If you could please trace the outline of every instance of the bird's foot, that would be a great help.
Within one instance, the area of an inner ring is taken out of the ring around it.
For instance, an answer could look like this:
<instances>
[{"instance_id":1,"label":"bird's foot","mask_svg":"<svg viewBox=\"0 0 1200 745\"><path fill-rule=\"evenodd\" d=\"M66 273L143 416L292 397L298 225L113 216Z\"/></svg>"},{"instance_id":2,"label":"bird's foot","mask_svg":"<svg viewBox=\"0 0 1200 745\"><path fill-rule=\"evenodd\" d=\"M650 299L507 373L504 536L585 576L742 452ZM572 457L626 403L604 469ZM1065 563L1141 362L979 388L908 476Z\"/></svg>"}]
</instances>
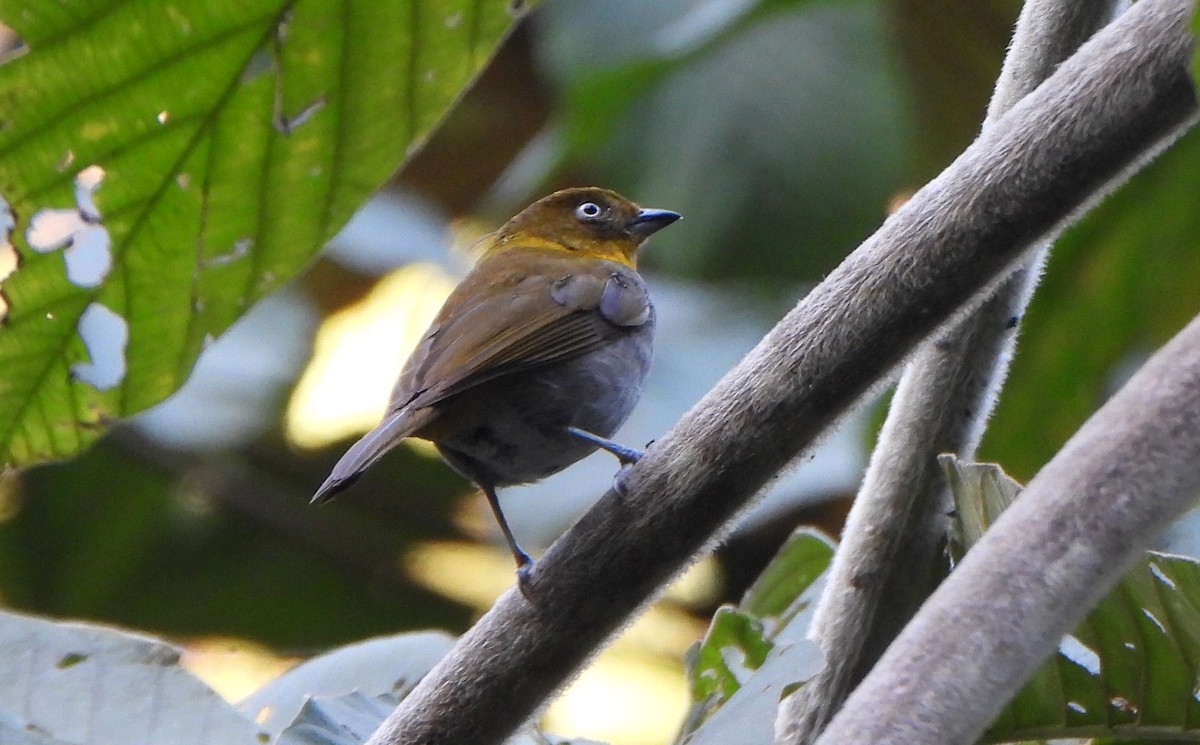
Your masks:
<instances>
[{"instance_id":1,"label":"bird's foot","mask_svg":"<svg viewBox=\"0 0 1200 745\"><path fill-rule=\"evenodd\" d=\"M532 584L532 577L535 564L532 558L522 552L520 558L518 558L518 565L516 570L517 578L517 587L523 597L530 603L534 603L535 599Z\"/></svg>"},{"instance_id":2,"label":"bird's foot","mask_svg":"<svg viewBox=\"0 0 1200 745\"><path fill-rule=\"evenodd\" d=\"M628 463L622 465L618 471L614 476L612 482L612 489L622 499L628 495L627 479L633 465L632 463Z\"/></svg>"}]
</instances>

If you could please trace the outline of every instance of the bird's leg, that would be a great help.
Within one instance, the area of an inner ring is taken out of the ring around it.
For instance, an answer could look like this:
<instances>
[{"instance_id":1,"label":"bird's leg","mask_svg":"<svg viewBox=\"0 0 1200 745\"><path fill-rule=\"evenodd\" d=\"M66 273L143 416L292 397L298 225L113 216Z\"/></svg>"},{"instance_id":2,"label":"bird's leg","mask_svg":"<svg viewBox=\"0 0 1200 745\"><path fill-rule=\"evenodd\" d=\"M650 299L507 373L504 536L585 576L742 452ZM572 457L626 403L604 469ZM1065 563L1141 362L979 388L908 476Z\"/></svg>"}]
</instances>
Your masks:
<instances>
[{"instance_id":1,"label":"bird's leg","mask_svg":"<svg viewBox=\"0 0 1200 745\"><path fill-rule=\"evenodd\" d=\"M570 426L566 429L572 436L590 443L614 455L623 466L628 466L634 464L644 456L644 451L637 450L620 444L576 427Z\"/></svg>"},{"instance_id":2,"label":"bird's leg","mask_svg":"<svg viewBox=\"0 0 1200 745\"><path fill-rule=\"evenodd\" d=\"M534 560L518 544L502 511L494 487L483 482L480 486L487 498L490 506L508 544L517 566L518 587L526 599L530 599L529 586Z\"/></svg>"},{"instance_id":3,"label":"bird's leg","mask_svg":"<svg viewBox=\"0 0 1200 745\"><path fill-rule=\"evenodd\" d=\"M644 455L644 451L637 450L620 444L576 427L571 426L567 428L568 433L577 438L593 444L615 456L621 465L613 480L613 490L623 497L627 492L625 484L625 479L631 466L640 460Z\"/></svg>"}]
</instances>

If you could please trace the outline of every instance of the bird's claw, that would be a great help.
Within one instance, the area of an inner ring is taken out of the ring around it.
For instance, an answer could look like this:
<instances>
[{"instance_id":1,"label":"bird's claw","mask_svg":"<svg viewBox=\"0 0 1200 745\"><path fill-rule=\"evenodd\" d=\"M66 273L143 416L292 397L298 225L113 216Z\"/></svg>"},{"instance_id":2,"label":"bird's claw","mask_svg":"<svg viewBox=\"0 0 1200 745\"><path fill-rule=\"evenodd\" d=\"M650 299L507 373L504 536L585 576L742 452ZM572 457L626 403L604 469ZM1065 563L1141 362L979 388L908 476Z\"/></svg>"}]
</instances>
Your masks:
<instances>
[{"instance_id":1,"label":"bird's claw","mask_svg":"<svg viewBox=\"0 0 1200 745\"><path fill-rule=\"evenodd\" d=\"M523 597L529 602L534 603L535 599L532 586L532 578L533 570L535 565L533 560L527 554L523 554L523 561L519 561L516 572L517 576L517 587Z\"/></svg>"},{"instance_id":2,"label":"bird's claw","mask_svg":"<svg viewBox=\"0 0 1200 745\"><path fill-rule=\"evenodd\" d=\"M622 498L628 495L627 480L633 464L623 464L613 478L612 485L613 491Z\"/></svg>"}]
</instances>

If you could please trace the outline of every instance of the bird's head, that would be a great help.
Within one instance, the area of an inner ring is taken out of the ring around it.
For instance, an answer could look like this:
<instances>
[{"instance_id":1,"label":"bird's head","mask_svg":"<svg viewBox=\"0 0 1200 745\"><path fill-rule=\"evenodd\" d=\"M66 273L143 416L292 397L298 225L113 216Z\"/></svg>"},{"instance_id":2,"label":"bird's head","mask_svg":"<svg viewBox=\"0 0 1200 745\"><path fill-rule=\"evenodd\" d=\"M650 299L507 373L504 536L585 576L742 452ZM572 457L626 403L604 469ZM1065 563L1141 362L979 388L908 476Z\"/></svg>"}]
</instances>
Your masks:
<instances>
[{"instance_id":1,"label":"bird's head","mask_svg":"<svg viewBox=\"0 0 1200 745\"><path fill-rule=\"evenodd\" d=\"M515 216L495 232L493 247L498 248L508 245L541 245L549 248L572 251L588 257L609 259L635 268L637 249L649 236L680 218L678 213L667 210L642 208L613 191L596 187L564 189L540 199Z\"/></svg>"}]
</instances>

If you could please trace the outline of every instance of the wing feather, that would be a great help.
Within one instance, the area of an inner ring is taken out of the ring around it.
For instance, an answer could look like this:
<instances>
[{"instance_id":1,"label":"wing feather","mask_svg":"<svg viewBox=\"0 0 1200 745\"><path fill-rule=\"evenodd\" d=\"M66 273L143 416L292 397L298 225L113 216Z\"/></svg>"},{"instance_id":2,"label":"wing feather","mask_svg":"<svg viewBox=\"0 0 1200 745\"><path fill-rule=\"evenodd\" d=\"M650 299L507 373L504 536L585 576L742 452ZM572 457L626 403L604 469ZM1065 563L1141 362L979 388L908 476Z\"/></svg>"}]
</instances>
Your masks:
<instances>
[{"instance_id":1,"label":"wing feather","mask_svg":"<svg viewBox=\"0 0 1200 745\"><path fill-rule=\"evenodd\" d=\"M567 253L561 256L543 251L529 256L529 261L507 262L525 268L521 276L503 268L472 272L453 293L404 370L393 393L391 411L428 406L490 380L587 354L631 329L607 318L604 312L613 293L611 278L618 265L601 260L582 267ZM648 309L648 297L637 276L621 278L620 289L627 292L630 286ZM485 286L482 276L492 279Z\"/></svg>"}]
</instances>

